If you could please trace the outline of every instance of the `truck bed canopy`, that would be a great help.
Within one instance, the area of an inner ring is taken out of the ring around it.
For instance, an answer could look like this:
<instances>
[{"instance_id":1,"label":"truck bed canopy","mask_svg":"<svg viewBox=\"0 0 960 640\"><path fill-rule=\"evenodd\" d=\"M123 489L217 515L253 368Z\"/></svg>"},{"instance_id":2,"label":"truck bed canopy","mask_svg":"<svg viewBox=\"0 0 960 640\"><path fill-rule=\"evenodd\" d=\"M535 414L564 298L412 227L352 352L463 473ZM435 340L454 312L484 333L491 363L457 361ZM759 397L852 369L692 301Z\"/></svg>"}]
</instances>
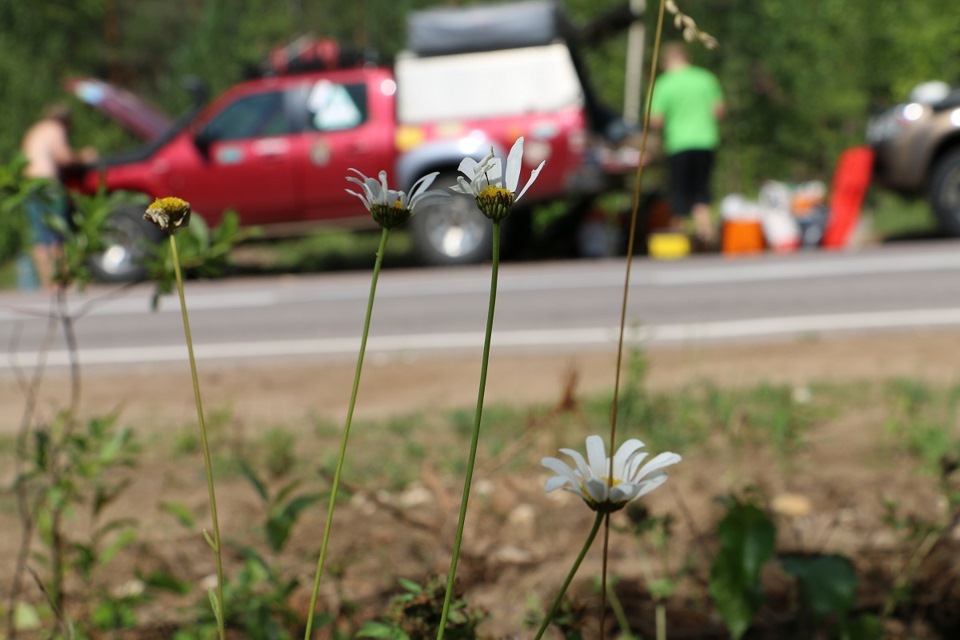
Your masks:
<instances>
[{"instance_id":1,"label":"truck bed canopy","mask_svg":"<svg viewBox=\"0 0 960 640\"><path fill-rule=\"evenodd\" d=\"M545 46L422 58L410 55L399 56L394 67L399 87L397 109L398 121L404 124L417 124L457 119L487 118L508 115L544 113L583 105L583 96L579 80L568 50L562 43Z\"/></svg>"}]
</instances>

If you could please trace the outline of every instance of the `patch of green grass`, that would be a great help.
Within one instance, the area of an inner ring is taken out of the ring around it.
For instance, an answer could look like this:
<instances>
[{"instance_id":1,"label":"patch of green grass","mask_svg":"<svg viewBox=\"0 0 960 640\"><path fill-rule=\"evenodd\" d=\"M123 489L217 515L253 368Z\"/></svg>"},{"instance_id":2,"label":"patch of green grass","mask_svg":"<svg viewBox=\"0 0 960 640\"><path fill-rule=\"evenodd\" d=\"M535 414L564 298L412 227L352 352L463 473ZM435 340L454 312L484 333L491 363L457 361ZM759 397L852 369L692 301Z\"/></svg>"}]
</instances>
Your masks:
<instances>
[{"instance_id":1,"label":"patch of green grass","mask_svg":"<svg viewBox=\"0 0 960 640\"><path fill-rule=\"evenodd\" d=\"M443 416L425 416L418 413L389 418L382 421L354 421L343 473L349 483L361 484L366 487L381 487L390 490L400 490L406 487L420 476L422 462L426 457L434 458L459 453L458 439L443 427ZM340 444L340 430L333 437L324 437L322 464L325 474L332 476Z\"/></svg>"},{"instance_id":2,"label":"patch of green grass","mask_svg":"<svg viewBox=\"0 0 960 640\"><path fill-rule=\"evenodd\" d=\"M200 434L195 420L178 427L173 427L170 431L173 435L169 442L174 455L184 455L199 454L201 450ZM216 449L224 445L223 434L234 419L234 414L231 406L213 408L205 412L204 417L211 449ZM168 440L165 434L163 440ZM164 430L164 434L169 432Z\"/></svg>"},{"instance_id":3,"label":"patch of green grass","mask_svg":"<svg viewBox=\"0 0 960 640\"><path fill-rule=\"evenodd\" d=\"M313 424L313 431L316 436L320 438L332 438L339 437L342 432L342 425L328 418L320 416L313 416L309 419Z\"/></svg>"},{"instance_id":4,"label":"patch of green grass","mask_svg":"<svg viewBox=\"0 0 960 640\"><path fill-rule=\"evenodd\" d=\"M178 429L174 434L172 444L173 453L177 456L200 453L200 436L196 426L188 426Z\"/></svg>"},{"instance_id":5,"label":"patch of green grass","mask_svg":"<svg viewBox=\"0 0 960 640\"><path fill-rule=\"evenodd\" d=\"M867 206L874 235L883 240L891 240L933 236L939 233L938 225L928 203L923 200L906 200L890 192L875 190L870 193L870 201Z\"/></svg>"},{"instance_id":6,"label":"patch of green grass","mask_svg":"<svg viewBox=\"0 0 960 640\"><path fill-rule=\"evenodd\" d=\"M0 263L0 289L7 290L17 288L17 259L13 259L2 263Z\"/></svg>"},{"instance_id":7,"label":"patch of green grass","mask_svg":"<svg viewBox=\"0 0 960 640\"><path fill-rule=\"evenodd\" d=\"M297 437L289 430L277 426L268 430L262 435L260 445L262 451L263 463L269 476L273 478L284 477L293 470L297 462L297 456L296 452L298 443Z\"/></svg>"},{"instance_id":8,"label":"patch of green grass","mask_svg":"<svg viewBox=\"0 0 960 640\"><path fill-rule=\"evenodd\" d=\"M5 456L8 454L15 454L17 443L17 436L10 434L0 434L0 456Z\"/></svg>"},{"instance_id":9,"label":"patch of green grass","mask_svg":"<svg viewBox=\"0 0 960 640\"><path fill-rule=\"evenodd\" d=\"M374 261L380 237L380 231L362 231L338 229L330 229L295 238L263 240L248 243L234 252L234 264L240 271L262 273L306 273L348 270L369 269ZM384 267L413 266L417 261L409 233L402 229L391 232L384 262Z\"/></svg>"},{"instance_id":10,"label":"patch of green grass","mask_svg":"<svg viewBox=\"0 0 960 640\"><path fill-rule=\"evenodd\" d=\"M960 434L958 430L960 418L960 385L956 384L946 387L938 387L912 379L900 378L887 382L884 386L884 396L887 406L885 430L912 455L918 459L925 470L936 473L944 460L953 458L960 454Z\"/></svg>"}]
</instances>

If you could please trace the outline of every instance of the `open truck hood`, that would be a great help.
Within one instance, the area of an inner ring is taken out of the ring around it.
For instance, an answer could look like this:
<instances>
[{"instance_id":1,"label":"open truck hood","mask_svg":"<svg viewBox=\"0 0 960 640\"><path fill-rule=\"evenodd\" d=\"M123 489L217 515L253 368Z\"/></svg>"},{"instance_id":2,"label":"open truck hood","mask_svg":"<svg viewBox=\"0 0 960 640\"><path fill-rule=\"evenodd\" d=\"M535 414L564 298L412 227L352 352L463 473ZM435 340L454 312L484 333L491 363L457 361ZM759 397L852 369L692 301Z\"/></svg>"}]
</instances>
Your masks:
<instances>
[{"instance_id":1,"label":"open truck hood","mask_svg":"<svg viewBox=\"0 0 960 640\"><path fill-rule=\"evenodd\" d=\"M78 100L99 110L138 137L148 142L152 142L162 137L173 125L173 120L167 115L141 98L132 93L95 78L73 78L66 81L67 88Z\"/></svg>"}]
</instances>

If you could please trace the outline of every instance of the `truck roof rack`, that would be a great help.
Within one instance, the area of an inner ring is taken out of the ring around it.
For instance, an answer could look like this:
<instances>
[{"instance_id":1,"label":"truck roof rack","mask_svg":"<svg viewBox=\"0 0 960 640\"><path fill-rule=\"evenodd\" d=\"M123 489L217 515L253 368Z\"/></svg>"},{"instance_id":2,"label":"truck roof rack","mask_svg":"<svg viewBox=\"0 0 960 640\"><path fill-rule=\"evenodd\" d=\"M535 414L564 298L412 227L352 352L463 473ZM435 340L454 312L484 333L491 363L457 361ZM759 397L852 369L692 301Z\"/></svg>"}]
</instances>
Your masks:
<instances>
[{"instance_id":1,"label":"truck roof rack","mask_svg":"<svg viewBox=\"0 0 960 640\"><path fill-rule=\"evenodd\" d=\"M304 34L289 44L272 49L265 61L260 65L259 76L278 76L317 71L322 71L360 67L375 63L377 57L374 52L340 44L337 40L330 38L321 38L311 34Z\"/></svg>"}]
</instances>

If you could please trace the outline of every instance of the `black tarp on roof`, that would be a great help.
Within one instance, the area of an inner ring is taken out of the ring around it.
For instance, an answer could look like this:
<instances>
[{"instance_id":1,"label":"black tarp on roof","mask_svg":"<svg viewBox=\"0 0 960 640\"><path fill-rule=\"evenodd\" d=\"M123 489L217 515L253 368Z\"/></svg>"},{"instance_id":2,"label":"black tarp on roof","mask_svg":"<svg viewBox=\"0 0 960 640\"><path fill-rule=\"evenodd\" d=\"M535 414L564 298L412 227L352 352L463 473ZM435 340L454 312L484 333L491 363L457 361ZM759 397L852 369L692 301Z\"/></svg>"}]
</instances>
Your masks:
<instances>
[{"instance_id":1,"label":"black tarp on roof","mask_svg":"<svg viewBox=\"0 0 960 640\"><path fill-rule=\"evenodd\" d=\"M441 55L545 45L563 37L563 22L561 4L556 0L527 0L517 2L461 7L444 7L412 12L407 18L407 49L420 56Z\"/></svg>"}]
</instances>

